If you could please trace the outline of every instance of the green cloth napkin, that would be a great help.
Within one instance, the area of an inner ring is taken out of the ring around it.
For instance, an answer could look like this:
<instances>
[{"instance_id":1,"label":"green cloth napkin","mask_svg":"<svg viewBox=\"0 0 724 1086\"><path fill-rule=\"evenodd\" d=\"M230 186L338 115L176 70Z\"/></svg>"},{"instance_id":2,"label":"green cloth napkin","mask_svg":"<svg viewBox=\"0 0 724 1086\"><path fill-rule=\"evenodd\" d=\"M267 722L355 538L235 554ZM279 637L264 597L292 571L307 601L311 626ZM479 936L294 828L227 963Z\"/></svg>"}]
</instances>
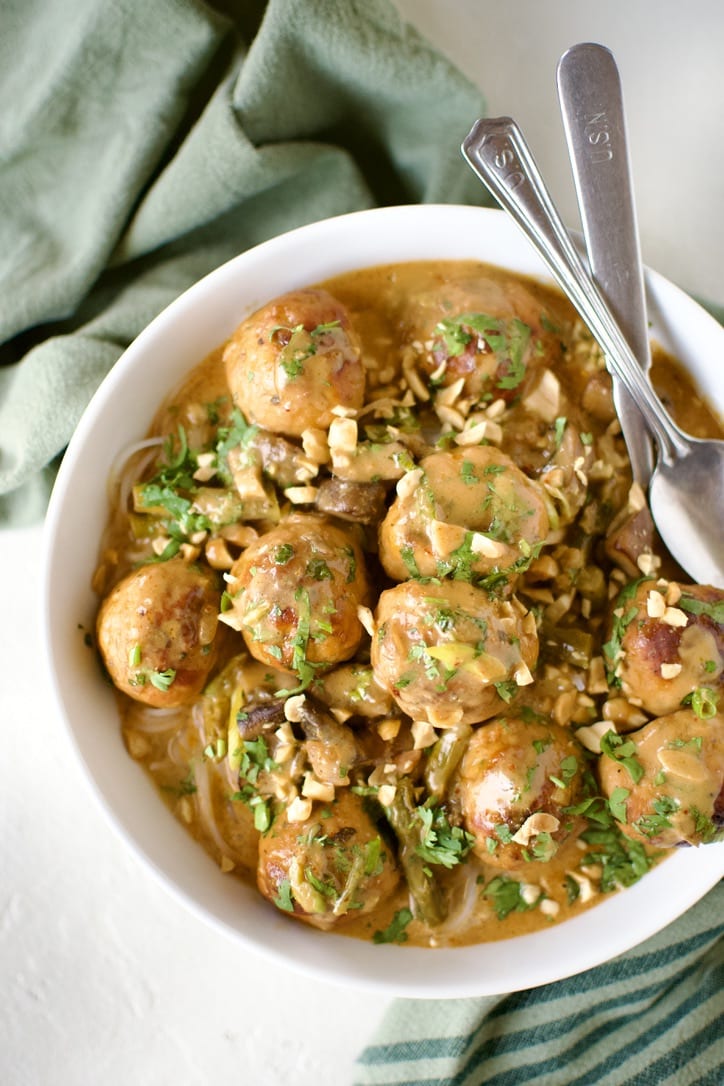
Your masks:
<instances>
[{"instance_id":1,"label":"green cloth napkin","mask_svg":"<svg viewBox=\"0 0 724 1086\"><path fill-rule=\"evenodd\" d=\"M372 1042L359 1057L355 1086L572 1086L722 1086L724 1078L724 882L720 884L683 917L629 953L578 976L537 989L480 999L400 1001L393 1004Z\"/></svg>"},{"instance_id":2,"label":"green cloth napkin","mask_svg":"<svg viewBox=\"0 0 724 1086\"><path fill-rule=\"evenodd\" d=\"M192 282L244 249L291 228L329 216L381 204L428 202L486 202L486 196L458 154L460 141L484 107L480 93L400 19L387 0L222 0L214 4L190 0L4 0L0 21L0 523L18 523L42 516L57 459L99 382L142 328Z\"/></svg>"}]
</instances>

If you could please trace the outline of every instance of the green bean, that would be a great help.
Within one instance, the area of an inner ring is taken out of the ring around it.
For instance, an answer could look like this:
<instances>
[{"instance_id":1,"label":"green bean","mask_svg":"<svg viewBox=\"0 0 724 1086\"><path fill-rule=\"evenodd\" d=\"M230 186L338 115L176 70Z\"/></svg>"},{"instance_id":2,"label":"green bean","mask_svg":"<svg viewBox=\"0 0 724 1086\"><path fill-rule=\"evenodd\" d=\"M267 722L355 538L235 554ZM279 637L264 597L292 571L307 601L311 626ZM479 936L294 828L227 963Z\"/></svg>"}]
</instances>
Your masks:
<instances>
[{"instance_id":1,"label":"green bean","mask_svg":"<svg viewBox=\"0 0 724 1086\"><path fill-rule=\"evenodd\" d=\"M440 886L428 872L426 864L417 851L422 842L422 823L416 818L413 785L409 778L401 778L397 785L395 796L391 805L383 809L397 838L399 846L399 860L405 874L416 917L432 927L439 925L445 918L447 911Z\"/></svg>"},{"instance_id":2,"label":"green bean","mask_svg":"<svg viewBox=\"0 0 724 1086\"><path fill-rule=\"evenodd\" d=\"M444 797L450 781L461 759L472 731L471 725L456 725L445 730L428 754L425 770L425 782L428 794L437 801L441 801Z\"/></svg>"}]
</instances>

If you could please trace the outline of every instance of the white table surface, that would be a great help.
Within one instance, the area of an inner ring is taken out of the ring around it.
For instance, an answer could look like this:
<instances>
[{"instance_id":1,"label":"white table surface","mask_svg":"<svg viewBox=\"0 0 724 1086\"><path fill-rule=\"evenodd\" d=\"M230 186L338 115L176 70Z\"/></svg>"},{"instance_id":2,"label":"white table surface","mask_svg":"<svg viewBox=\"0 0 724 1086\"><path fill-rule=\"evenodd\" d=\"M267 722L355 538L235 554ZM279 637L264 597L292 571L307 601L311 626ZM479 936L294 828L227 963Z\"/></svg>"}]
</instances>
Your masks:
<instances>
[{"instance_id":1,"label":"white table surface","mask_svg":"<svg viewBox=\"0 0 724 1086\"><path fill-rule=\"evenodd\" d=\"M94 799L53 705L41 645L38 581L42 544L40 527L0 532L0 726L4 732L0 771L0 1081L7 1086L83 1086L232 1084L318 1086L352 1083L352 1062L387 1007L387 999L313 981L244 951L188 913L124 847ZM613 48L624 78L645 260L690 291L724 302L724 214L724 141L715 142L724 121L724 82L720 74L724 11L719 1L637 0L605 5L596 0L514 0L396 0L401 11L434 40L487 92L490 114L512 114L521 122L568 223L577 226L555 98L554 73L557 57L575 41L596 40Z\"/></svg>"}]
</instances>

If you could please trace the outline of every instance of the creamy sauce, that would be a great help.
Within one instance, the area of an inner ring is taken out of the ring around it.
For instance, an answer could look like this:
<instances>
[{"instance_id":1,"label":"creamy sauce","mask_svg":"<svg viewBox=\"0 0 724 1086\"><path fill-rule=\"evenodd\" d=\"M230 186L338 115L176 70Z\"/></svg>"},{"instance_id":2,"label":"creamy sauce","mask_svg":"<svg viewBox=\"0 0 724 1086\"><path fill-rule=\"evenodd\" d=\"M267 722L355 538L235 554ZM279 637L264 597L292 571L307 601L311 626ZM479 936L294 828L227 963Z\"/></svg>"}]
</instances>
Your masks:
<instances>
[{"instance_id":1,"label":"creamy sauce","mask_svg":"<svg viewBox=\"0 0 724 1086\"><path fill-rule=\"evenodd\" d=\"M350 459L348 479L387 484L387 509L395 495L401 449L411 461L406 470L416 470L421 457L404 432L411 418L424 418L418 441L433 455L440 428L455 434L479 426L479 441L458 445L461 472L446 480L431 463L430 486L438 491L435 517L427 521L413 490L407 507L401 498L397 524L388 522L387 575L378 563L375 526L354 532L367 556L373 588L368 601L373 609L380 589L408 576L404 562L430 563L412 576L432 576L477 533L483 550L471 553L466 571L449 567L465 583L529 554L541 532L557 540L528 563L516 591L538 628L539 654L530 660L530 683L519 652L520 635L511 636L498 660L490 650L469 649L472 633L450 667L452 690L442 689L425 722L439 741L444 725L468 725L456 706L466 695L465 674L480 683L481 656L501 669L502 690L490 719L542 721L569 734L604 718L604 705L614 694L603 676L602 645L608 633L610 584L622 583L600 546L608 522L625 507L632 479L611 407L610 386L599 354L561 295L530 280L468 262L381 267L344 275L323 285L348 311L367 374L366 403L401 399L403 375L412 408L375 414L377 428L392 427L381 450L369 436L367 448ZM145 767L172 811L229 876L255 881L259 835L254 826L255 808L238 799L238 765L230 766L227 718L263 690L267 697L295 683L289 674L247 657L240 632L221 624L217 636L218 659L205 695L187 706L154 711L119 693L123 732L129 753ZM511 867L487 861L484 841L449 870L436 864L435 880L447 904L447 918L433 927L414 919L403 928L407 945L459 945L510 937L561 921L602 900L601 867L580 835L591 827L577 812L545 824L561 826L557 851L543 863L526 847L551 835L522 832L524 860ZM356 690L330 677L325 696L342 721L351 718L367 770L377 766L379 781L406 776L420 783L431 746L415 739L414 712L390 701L389 691ZM222 345L193 371L159 411L151 434L176 435L180 425L192 449L214 440L217 413L227 427L230 393ZM134 513L116 505L104 539L94 587L104 598L137 563L156 554L137 505ZM656 348L652 379L680 424L694 434L720 436L719 423L675 361ZM521 357L510 345L505 366L489 343L473 358L467 341L458 355L451 353L441 380L439 324L447 320L449 337L461 336L460 314L491 314L507 322L505 336L526 335ZM482 482L486 468L473 477L477 449L499 449L535 483L529 497L503 461L493 467L509 481L487 506L470 509L471 482ZM402 879L394 892L370 911L348 912L334 930L366 940L387 929L409 904L409 889ZM510 770L486 778L477 800L486 811L498 810L502 824L519 799ZM581 796L537 777L531 765L526 786L539 789L541 807L553 802L544 790L559 789L557 805L575 806ZM150 479L157 470L154 449L133 456L120 483ZM464 792L454 772L445 794L452 825L463 822ZM246 545L243 533L218 533L235 562ZM208 538L197 544L189 533L190 558L203 564ZM262 535L279 511L247 519ZM425 641L418 656L433 675L443 654L430 658ZM488 854L508 848L503 833L489 842ZM368 668L368 639L363 638L358 667ZM702 651L692 631L686 651ZM324 828L325 800L314 807ZM519 888L505 904L511 877ZM434 419L438 434L423 433ZM292 792L282 800L281 820ZM675 568L662 555L666 572Z\"/></svg>"}]
</instances>

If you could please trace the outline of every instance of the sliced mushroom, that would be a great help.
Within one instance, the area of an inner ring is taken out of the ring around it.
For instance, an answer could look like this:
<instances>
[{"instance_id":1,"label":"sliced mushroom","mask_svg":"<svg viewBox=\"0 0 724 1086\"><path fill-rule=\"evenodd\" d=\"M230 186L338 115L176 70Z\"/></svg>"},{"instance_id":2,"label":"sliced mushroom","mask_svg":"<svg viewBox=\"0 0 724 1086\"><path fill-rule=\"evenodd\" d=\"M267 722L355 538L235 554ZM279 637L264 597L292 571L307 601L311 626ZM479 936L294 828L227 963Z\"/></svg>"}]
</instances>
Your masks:
<instances>
[{"instance_id":1,"label":"sliced mushroom","mask_svg":"<svg viewBox=\"0 0 724 1086\"><path fill-rule=\"evenodd\" d=\"M265 732L274 730L285 720L284 709L284 701L280 698L254 704L247 704L237 713L236 720L240 736L244 741L256 739Z\"/></svg>"},{"instance_id":2,"label":"sliced mushroom","mask_svg":"<svg viewBox=\"0 0 724 1086\"><path fill-rule=\"evenodd\" d=\"M313 769L319 780L334 784L339 784L346 780L349 768L358 760L358 748L353 732L348 726L339 723L318 701L306 695L299 703L294 714L305 735L307 754Z\"/></svg>"},{"instance_id":3,"label":"sliced mushroom","mask_svg":"<svg viewBox=\"0 0 724 1086\"><path fill-rule=\"evenodd\" d=\"M323 481L319 487L316 500L317 508L324 513L332 514L344 520L367 524L377 523L385 514L386 487L380 483L368 483L350 482L335 477Z\"/></svg>"}]
</instances>

